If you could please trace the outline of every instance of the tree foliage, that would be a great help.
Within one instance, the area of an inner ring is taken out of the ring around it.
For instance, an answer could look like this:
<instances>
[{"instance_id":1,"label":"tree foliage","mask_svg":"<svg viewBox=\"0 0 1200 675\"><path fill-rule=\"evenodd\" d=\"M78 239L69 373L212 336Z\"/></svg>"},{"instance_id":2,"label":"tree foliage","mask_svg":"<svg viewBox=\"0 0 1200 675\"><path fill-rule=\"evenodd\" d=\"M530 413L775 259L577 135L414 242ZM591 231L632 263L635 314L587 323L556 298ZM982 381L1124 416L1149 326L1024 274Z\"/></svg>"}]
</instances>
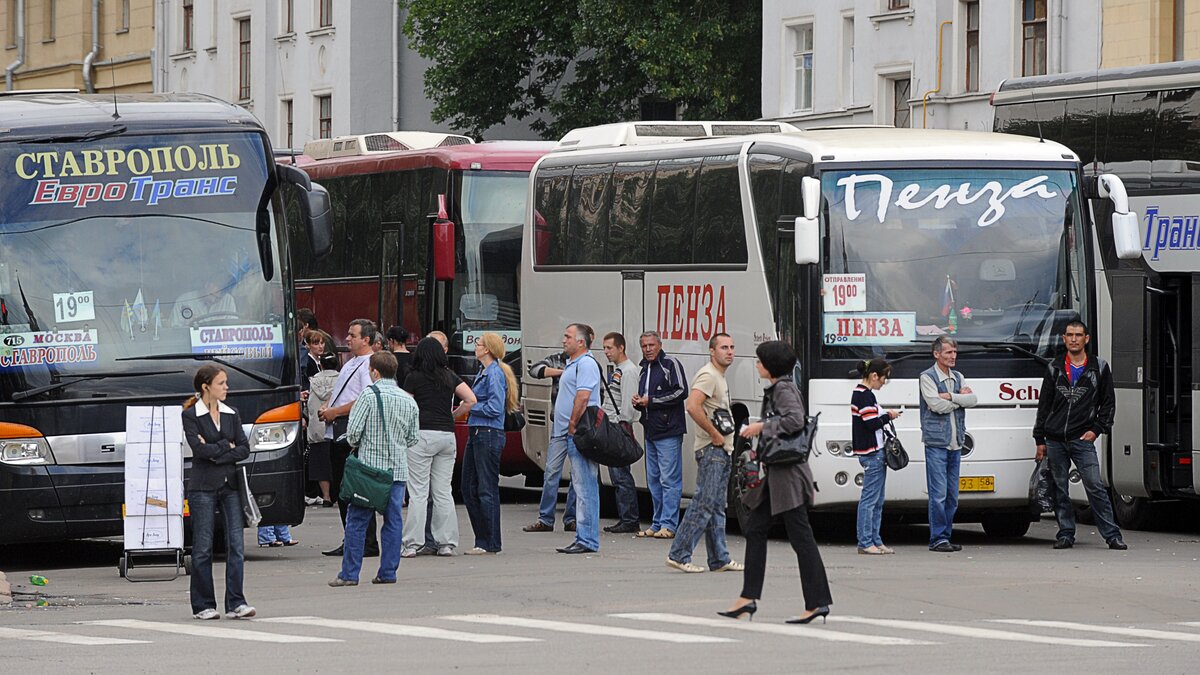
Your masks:
<instances>
[{"instance_id":1,"label":"tree foliage","mask_svg":"<svg viewBox=\"0 0 1200 675\"><path fill-rule=\"evenodd\" d=\"M454 0L399 0L407 10L405 31L414 50L434 63L425 76L425 93L434 103L433 118L478 136L509 118L529 120L532 128L546 138L557 138L574 127L637 119L643 100L662 100L677 103L685 119L753 119L760 116L761 70L761 3L749 0Z\"/></svg>"}]
</instances>

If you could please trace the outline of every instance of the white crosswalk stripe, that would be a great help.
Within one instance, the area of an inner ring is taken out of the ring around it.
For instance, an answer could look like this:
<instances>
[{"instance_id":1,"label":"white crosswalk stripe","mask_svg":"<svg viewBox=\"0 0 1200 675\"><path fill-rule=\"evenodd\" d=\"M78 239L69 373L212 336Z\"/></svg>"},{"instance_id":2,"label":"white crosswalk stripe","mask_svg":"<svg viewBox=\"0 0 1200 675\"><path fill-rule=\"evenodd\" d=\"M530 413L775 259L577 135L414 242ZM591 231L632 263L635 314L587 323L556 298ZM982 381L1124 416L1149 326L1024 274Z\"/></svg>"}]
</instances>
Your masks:
<instances>
[{"instance_id":1,"label":"white crosswalk stripe","mask_svg":"<svg viewBox=\"0 0 1200 675\"><path fill-rule=\"evenodd\" d=\"M260 642L281 643L312 643L343 642L336 639L295 635L269 633L242 628L225 628L203 625L199 622L184 625L180 624L163 623L130 619L115 619L111 620L85 621L80 624L126 628L141 631L150 631L179 634L188 636Z\"/></svg>"},{"instance_id":2,"label":"white crosswalk stripe","mask_svg":"<svg viewBox=\"0 0 1200 675\"><path fill-rule=\"evenodd\" d=\"M1200 627L1200 622L1178 622L1178 625L1180 625L1192 627Z\"/></svg>"},{"instance_id":3,"label":"white crosswalk stripe","mask_svg":"<svg viewBox=\"0 0 1200 675\"><path fill-rule=\"evenodd\" d=\"M0 638L4 638L20 640L49 642L61 644L67 644L91 646L141 644L151 644L147 641L128 639L86 636L40 630L20 629L0 627Z\"/></svg>"},{"instance_id":4,"label":"white crosswalk stripe","mask_svg":"<svg viewBox=\"0 0 1200 675\"><path fill-rule=\"evenodd\" d=\"M830 641L886 646L932 645L936 643L897 637L844 633L822 628L771 624L760 624L722 619L713 619L666 613L628 613L626 614L611 614L611 617L640 621L671 623L682 625L708 627L731 630L738 630Z\"/></svg>"},{"instance_id":5,"label":"white crosswalk stripe","mask_svg":"<svg viewBox=\"0 0 1200 675\"><path fill-rule=\"evenodd\" d=\"M561 632L627 638L676 643L725 643L738 641L728 638L660 631L653 631L601 625L484 614L444 616L444 620Z\"/></svg>"},{"instance_id":6,"label":"white crosswalk stripe","mask_svg":"<svg viewBox=\"0 0 1200 675\"><path fill-rule=\"evenodd\" d=\"M535 638L492 634L463 632L431 627L393 624L368 621L329 619L307 616L286 617L259 619L256 623L265 622L350 630L406 637L436 639L476 643L513 643L542 642Z\"/></svg>"},{"instance_id":7,"label":"white crosswalk stripe","mask_svg":"<svg viewBox=\"0 0 1200 675\"><path fill-rule=\"evenodd\" d=\"M923 632L927 632L973 638L1081 647L1144 647L1148 645L1131 643L1058 637L967 626L903 620L877 619L847 616L839 616L836 621Z\"/></svg>"},{"instance_id":8,"label":"white crosswalk stripe","mask_svg":"<svg viewBox=\"0 0 1200 675\"><path fill-rule=\"evenodd\" d=\"M1126 637L1165 640L1170 640L1200 643L1200 634L1127 627L1094 625L1060 621L1011 619L993 621L999 623L1049 628L1055 628L1085 632L1092 632L1119 635Z\"/></svg>"}]
</instances>

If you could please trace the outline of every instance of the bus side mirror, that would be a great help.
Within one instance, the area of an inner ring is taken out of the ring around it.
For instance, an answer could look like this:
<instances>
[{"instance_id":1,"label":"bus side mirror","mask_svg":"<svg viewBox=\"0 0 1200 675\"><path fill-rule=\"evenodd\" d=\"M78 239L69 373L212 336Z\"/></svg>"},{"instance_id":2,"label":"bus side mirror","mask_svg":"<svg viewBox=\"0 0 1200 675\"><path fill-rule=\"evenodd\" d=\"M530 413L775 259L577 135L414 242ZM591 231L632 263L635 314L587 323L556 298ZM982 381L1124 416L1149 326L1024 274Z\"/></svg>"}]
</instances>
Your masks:
<instances>
[{"instance_id":1,"label":"bus side mirror","mask_svg":"<svg viewBox=\"0 0 1200 675\"><path fill-rule=\"evenodd\" d=\"M449 219L446 207L446 198L445 194L438 194L439 207L438 214L432 225L433 260L434 276L434 281L451 281L455 279L456 258L455 241L455 223Z\"/></svg>"},{"instance_id":2,"label":"bus side mirror","mask_svg":"<svg viewBox=\"0 0 1200 675\"><path fill-rule=\"evenodd\" d=\"M333 246L331 201L327 190L320 185L312 182L303 170L284 164L277 164L277 170L282 181L297 190L298 202L313 256L318 259L325 258L332 250Z\"/></svg>"},{"instance_id":3,"label":"bus side mirror","mask_svg":"<svg viewBox=\"0 0 1200 675\"><path fill-rule=\"evenodd\" d=\"M812 177L803 177L801 186L804 212L804 216L796 218L794 230L795 240L794 247L796 264L814 264L820 261L820 231L818 218L820 203L820 181Z\"/></svg>"},{"instance_id":4,"label":"bus side mirror","mask_svg":"<svg viewBox=\"0 0 1200 675\"><path fill-rule=\"evenodd\" d=\"M1137 214L1130 210L1125 186L1118 176L1111 174L1103 174L1097 177L1097 192L1099 197L1107 199L1112 203L1113 213L1111 217L1114 245L1119 259L1138 259L1143 255Z\"/></svg>"}]
</instances>

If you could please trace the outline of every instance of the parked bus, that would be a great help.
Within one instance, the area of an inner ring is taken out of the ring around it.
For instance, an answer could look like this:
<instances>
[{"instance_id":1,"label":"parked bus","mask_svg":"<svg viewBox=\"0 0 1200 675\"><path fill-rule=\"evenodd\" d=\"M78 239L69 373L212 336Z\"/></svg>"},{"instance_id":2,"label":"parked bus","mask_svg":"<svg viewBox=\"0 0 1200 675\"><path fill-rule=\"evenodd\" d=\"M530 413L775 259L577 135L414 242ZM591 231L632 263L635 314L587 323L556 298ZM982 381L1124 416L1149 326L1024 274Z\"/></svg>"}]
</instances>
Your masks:
<instances>
[{"instance_id":1,"label":"parked bus","mask_svg":"<svg viewBox=\"0 0 1200 675\"><path fill-rule=\"evenodd\" d=\"M1112 491L1115 516L1123 526L1138 530L1160 521L1166 503L1178 500L1195 501L1200 495L1200 401L1195 393L1200 383L1200 247L1196 234L1200 216L1200 60L1140 67L1015 79L1003 82L993 96L996 130L1046 138L1066 144L1084 160L1086 173L1113 172L1123 180L1135 211L1142 215L1136 258L1123 262L1115 255L1111 232L1100 228L1096 253L1103 269L1094 283L1102 313L1094 332L1104 337L1099 353L1111 363L1116 388L1117 416L1113 434L1101 448L1101 467Z\"/></svg>"},{"instance_id":2,"label":"parked bus","mask_svg":"<svg viewBox=\"0 0 1200 675\"><path fill-rule=\"evenodd\" d=\"M331 255L321 260L294 254L297 283L297 307L312 307L322 327L340 340L350 320L369 317L385 329L392 324L405 326L412 342L437 329L449 337L451 366L470 383L478 370L473 344L485 332L496 332L504 338L510 362L520 378L520 313L518 305L521 221L526 207L528 174L535 161L555 144L511 141L475 143L468 137L424 132L385 132L312 141L298 158L278 157L279 163L296 164L329 190L333 211L333 231L338 244ZM522 451L519 433L510 433L500 467L504 475L538 472ZM459 425L459 452L466 444L466 427Z\"/></svg>"},{"instance_id":3,"label":"parked bus","mask_svg":"<svg viewBox=\"0 0 1200 675\"><path fill-rule=\"evenodd\" d=\"M863 472L851 449L850 400L859 361L881 355L895 366L890 383L878 393L882 406L910 411L896 422L913 467L889 477L886 511L922 519L928 506L918 412L918 374L932 365L931 344L937 335L952 334L960 343L959 365L980 400L968 415L969 441L962 460L960 520L979 521L991 535L1021 536L1031 524L1028 493L1034 448L1030 434L1042 375L1064 325L1074 318L1092 319L1096 313L1090 226L1079 159L1062 145L990 133L874 128L811 130L719 138L720 124L655 124L677 138L671 143L636 124L577 130L535 166L522 255L522 333L527 361L556 350L564 324L589 322L599 334L620 329L631 346L647 328L661 333L665 352L682 360L689 377L708 359L707 340L718 331L732 335L738 354L727 374L737 417L758 415L763 388L754 368L754 347L765 340L786 339L800 354L797 379L812 414L820 414L819 432L810 463L818 489L815 509L850 512L859 500ZM538 382L526 382L526 452L544 458L551 416L549 389ZM694 463L685 461L684 490L694 486ZM644 486L644 470L633 473Z\"/></svg>"},{"instance_id":4,"label":"parked bus","mask_svg":"<svg viewBox=\"0 0 1200 675\"><path fill-rule=\"evenodd\" d=\"M72 93L17 94L0 97L0 163L4 168L0 184L0 424L0 544L121 534L122 530L126 406L180 404L193 392L192 377L202 362L220 363L229 374L229 403L246 419L252 454L245 464L266 524L297 524L303 520L303 459L299 436L297 338L292 317L292 280L280 196L285 186L299 194L299 227L317 257L330 248L327 196L299 170L274 165L267 133L244 109L200 95L89 96ZM190 466L190 450L184 447L185 476Z\"/></svg>"}]
</instances>

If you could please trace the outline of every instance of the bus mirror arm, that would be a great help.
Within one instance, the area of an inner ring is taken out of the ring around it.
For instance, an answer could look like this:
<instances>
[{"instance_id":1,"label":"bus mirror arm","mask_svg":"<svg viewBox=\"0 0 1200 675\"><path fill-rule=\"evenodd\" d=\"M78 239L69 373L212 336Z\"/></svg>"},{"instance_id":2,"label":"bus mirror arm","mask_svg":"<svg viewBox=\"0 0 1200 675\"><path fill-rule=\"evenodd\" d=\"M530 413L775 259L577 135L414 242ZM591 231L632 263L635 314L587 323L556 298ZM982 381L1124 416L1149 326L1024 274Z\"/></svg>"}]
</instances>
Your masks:
<instances>
[{"instance_id":1,"label":"bus mirror arm","mask_svg":"<svg viewBox=\"0 0 1200 675\"><path fill-rule=\"evenodd\" d=\"M1099 197L1108 200L1112 204L1113 212L1111 217L1114 245L1119 259L1136 259L1141 257L1142 251L1137 214L1131 211L1126 190L1120 178L1112 174L1102 174L1097 177L1096 188Z\"/></svg>"},{"instance_id":2,"label":"bus mirror arm","mask_svg":"<svg viewBox=\"0 0 1200 675\"><path fill-rule=\"evenodd\" d=\"M320 184L313 183L304 171L290 165L278 164L276 166L281 181L292 186L298 193L297 200L308 236L312 253L315 258L320 259L328 255L333 249L332 230L332 215L329 194Z\"/></svg>"},{"instance_id":3,"label":"bus mirror arm","mask_svg":"<svg viewBox=\"0 0 1200 675\"><path fill-rule=\"evenodd\" d=\"M801 187L803 202L804 215L796 218L794 231L795 241L794 248L796 264L814 264L820 261L820 230L818 218L820 203L820 180L807 176L802 178L802 183Z\"/></svg>"}]
</instances>

